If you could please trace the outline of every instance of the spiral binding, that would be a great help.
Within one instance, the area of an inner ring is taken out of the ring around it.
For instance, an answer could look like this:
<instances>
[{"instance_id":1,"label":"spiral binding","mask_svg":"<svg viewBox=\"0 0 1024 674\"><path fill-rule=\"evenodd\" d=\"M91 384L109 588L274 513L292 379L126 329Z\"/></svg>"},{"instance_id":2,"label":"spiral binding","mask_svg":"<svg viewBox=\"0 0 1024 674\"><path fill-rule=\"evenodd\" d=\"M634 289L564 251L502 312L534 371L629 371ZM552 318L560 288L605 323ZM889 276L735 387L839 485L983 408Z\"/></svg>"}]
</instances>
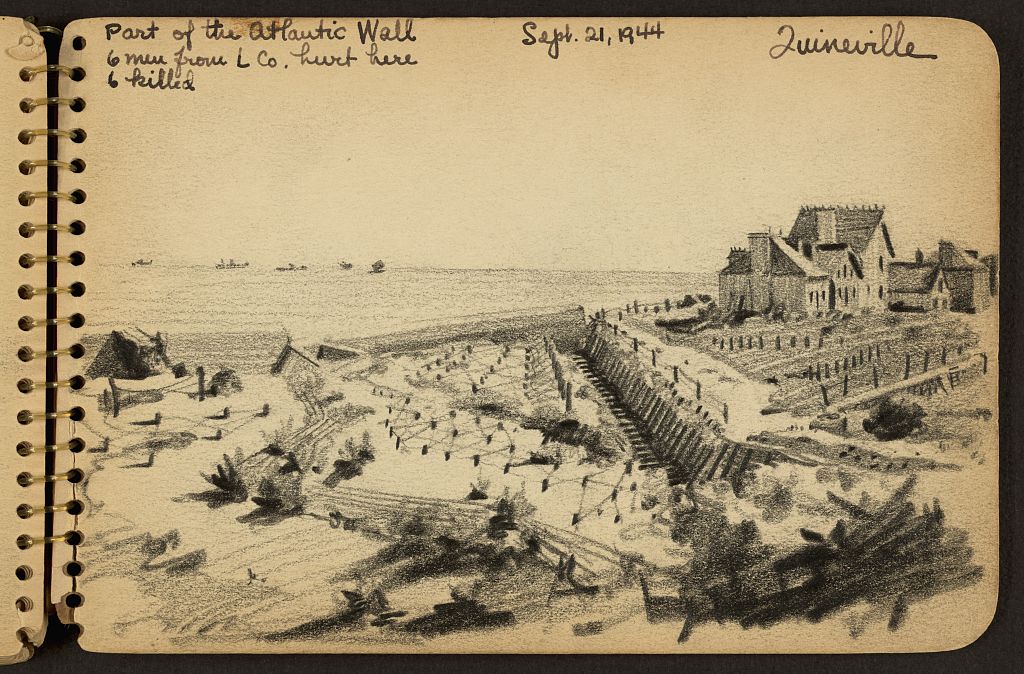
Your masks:
<instances>
[{"instance_id":1,"label":"spiral binding","mask_svg":"<svg viewBox=\"0 0 1024 674\"><path fill-rule=\"evenodd\" d=\"M61 388L78 389L85 385L84 378L77 375L63 380L56 377L56 359L65 357L80 358L85 350L79 343L66 348L50 348L56 341L58 326L82 327L86 319L79 313L61 317L52 308L54 303L48 301L46 316L40 319L27 315L18 319L18 329L30 334L43 327L43 349L25 345L18 350L17 356L23 363L46 358L47 364L45 382L22 377L17 383L18 390L26 394L42 389L46 394L45 411L24 409L17 413L17 421L26 426L43 422L47 442L40 447L24 439L16 445L17 453L24 458L39 454L46 457L43 472L24 471L17 476L17 483L24 488L37 483L45 485L43 505L23 503L16 508L17 517L24 520L40 516L46 518L43 536L19 535L16 541L18 548L25 550L37 545L46 546L63 543L75 546L82 542L82 533L72 530L54 536L55 516L61 513L76 516L83 511L83 503L77 499L55 504L53 484L62 481L77 483L85 478L81 468L56 473L52 457L57 451L81 452L86 445L79 437L60 444L49 439L56 438L56 422L60 419L81 420L85 415L84 409L76 406L66 410L56 409L56 390ZM39 138L46 139L46 158L28 158L19 163L18 170L24 175L31 175L39 168L45 169L48 183L43 190L22 192L18 197L20 204L30 205L37 200L62 201L77 205L86 199L83 190L62 192L51 189L59 170L78 174L86 168L80 159L65 161L56 159L56 143L61 137L82 143L86 133L80 129L23 129L17 135L19 142L29 147ZM85 262L82 252L59 255L45 251L41 253L24 252L19 258L19 265L26 269L45 264L48 279L56 279L56 266L62 264L77 266ZM65 225L49 222L43 224L21 223L18 233L27 240L37 232L46 232L47 248L56 249L57 236L65 233L81 234L85 225L77 220ZM18 75L23 82L30 82L40 75L80 80L86 72L80 67L49 64L23 68ZM42 98L23 98L20 103L20 110L29 113L37 108L58 109L62 106L77 112L85 107L82 98L47 96ZM83 295L85 287L79 282L64 286L50 284L43 287L22 284L17 290L20 297L27 301L58 294ZM49 26L38 26L39 33L61 37L62 30ZM29 567L19 567L19 574L31 574Z\"/></svg>"}]
</instances>

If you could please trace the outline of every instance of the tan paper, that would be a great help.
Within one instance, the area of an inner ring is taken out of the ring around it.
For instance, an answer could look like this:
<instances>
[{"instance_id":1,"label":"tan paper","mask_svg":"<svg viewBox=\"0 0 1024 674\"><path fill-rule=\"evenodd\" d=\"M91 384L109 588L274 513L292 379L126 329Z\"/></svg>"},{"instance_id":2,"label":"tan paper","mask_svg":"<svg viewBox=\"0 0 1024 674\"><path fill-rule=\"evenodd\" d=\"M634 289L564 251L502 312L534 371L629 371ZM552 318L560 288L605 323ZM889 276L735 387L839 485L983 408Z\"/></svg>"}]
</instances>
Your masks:
<instances>
[{"instance_id":1,"label":"tan paper","mask_svg":"<svg viewBox=\"0 0 1024 674\"><path fill-rule=\"evenodd\" d=\"M61 157L85 160L83 174L61 174L61 189L82 188L89 197L65 211L88 227L74 243L88 263L61 274L86 283L86 295L68 305L88 316L79 337L89 353L61 375L84 373L88 384L61 399L87 408L86 420L61 429L90 447L61 459L87 472L85 483L61 488L86 503L83 546L58 550L56 565L78 556L80 577L54 572L54 599L76 591L85 603L61 615L82 625L86 650L137 652L848 652L949 650L972 643L993 618L998 576L998 62L991 42L977 26L948 18L771 18L767 19L89 19L68 25L60 59L88 74L61 87L88 104L71 118L86 142L61 141Z\"/></svg>"},{"instance_id":2,"label":"tan paper","mask_svg":"<svg viewBox=\"0 0 1024 674\"><path fill-rule=\"evenodd\" d=\"M46 107L38 107L27 113L20 108L21 100L46 97L45 75L24 82L21 70L47 63L41 37L36 28L19 19L0 17L0 75L6 99L0 109L0 187L4 200L1 240L4 253L2 311L4 318L0 332L3 357L0 364L5 390L0 411L0 434L4 439L4 448L0 455L0 471L3 475L3 487L0 491L0 530L2 534L0 558L3 580L0 584L0 662L20 661L31 655L31 646L41 644L45 631L44 568L44 545L38 544L23 550L17 545L20 535L40 539L44 536L43 515L39 512L44 504L44 488L40 481L24 487L16 480L22 472L41 477L46 470L42 453L19 455L18 443L27 442L39 449L45 444L42 419L24 426L17 420L22 409L42 414L46 404L41 389L22 394L17 383L24 378L42 384L46 379L44 359L21 361L17 352L26 345L36 351L45 351L45 338L38 329L25 332L18 327L20 317L46 318L45 297L20 298L19 286L46 287L45 263L24 269L18 262L22 254L46 255L45 232L26 239L19 234L21 223L46 223L46 199L34 199L26 206L20 203L20 194L47 190L44 168L25 175L18 168L23 160L46 159L46 137L22 145L19 136L23 130L46 129ZM34 507L36 513L24 520L15 512L22 503Z\"/></svg>"}]
</instances>

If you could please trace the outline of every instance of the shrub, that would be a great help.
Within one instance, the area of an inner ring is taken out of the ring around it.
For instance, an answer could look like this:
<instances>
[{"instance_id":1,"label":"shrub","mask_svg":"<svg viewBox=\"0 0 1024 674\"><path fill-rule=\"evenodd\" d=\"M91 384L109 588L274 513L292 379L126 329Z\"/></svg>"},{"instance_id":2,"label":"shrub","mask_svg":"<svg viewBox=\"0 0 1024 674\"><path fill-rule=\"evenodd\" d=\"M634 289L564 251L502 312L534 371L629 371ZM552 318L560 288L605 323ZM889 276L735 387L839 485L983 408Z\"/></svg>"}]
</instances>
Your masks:
<instances>
[{"instance_id":1,"label":"shrub","mask_svg":"<svg viewBox=\"0 0 1024 674\"><path fill-rule=\"evenodd\" d=\"M240 378L233 369L224 369L219 371L211 377L210 383L208 389L210 394L214 396L228 396L235 392L243 390L243 386Z\"/></svg>"},{"instance_id":2,"label":"shrub","mask_svg":"<svg viewBox=\"0 0 1024 674\"><path fill-rule=\"evenodd\" d=\"M881 402L863 422L863 428L880 440L891 440L904 438L919 430L923 425L923 419L926 413L919 405L904 398L898 398L886 397Z\"/></svg>"},{"instance_id":3,"label":"shrub","mask_svg":"<svg viewBox=\"0 0 1024 674\"><path fill-rule=\"evenodd\" d=\"M243 460L241 449L236 449L234 460L227 454L223 454L223 462L216 465L216 474L203 474L203 478L217 489L205 493L204 499L212 507L234 503L246 502L248 495L248 489L239 471L239 466Z\"/></svg>"}]
</instances>

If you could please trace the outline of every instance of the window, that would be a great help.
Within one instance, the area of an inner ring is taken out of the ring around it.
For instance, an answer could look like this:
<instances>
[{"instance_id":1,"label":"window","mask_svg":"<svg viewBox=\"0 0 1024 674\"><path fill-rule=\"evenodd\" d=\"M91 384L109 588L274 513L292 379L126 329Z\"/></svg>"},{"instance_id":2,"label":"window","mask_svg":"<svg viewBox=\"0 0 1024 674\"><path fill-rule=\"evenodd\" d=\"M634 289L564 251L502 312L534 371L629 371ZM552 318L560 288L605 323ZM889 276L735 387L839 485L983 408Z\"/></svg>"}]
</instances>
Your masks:
<instances>
[{"instance_id":1,"label":"window","mask_svg":"<svg viewBox=\"0 0 1024 674\"><path fill-rule=\"evenodd\" d=\"M878 261L879 270L884 270L883 256L879 256Z\"/></svg>"},{"instance_id":2,"label":"window","mask_svg":"<svg viewBox=\"0 0 1024 674\"><path fill-rule=\"evenodd\" d=\"M814 293L813 292L809 292L808 295L808 300L809 304L813 302L813 297Z\"/></svg>"},{"instance_id":3,"label":"window","mask_svg":"<svg viewBox=\"0 0 1024 674\"><path fill-rule=\"evenodd\" d=\"M879 299L883 299L883 286L880 285L878 288L878 297Z\"/></svg>"},{"instance_id":4,"label":"window","mask_svg":"<svg viewBox=\"0 0 1024 674\"><path fill-rule=\"evenodd\" d=\"M843 278L847 278L848 272L848 266L844 263L842 274Z\"/></svg>"}]
</instances>

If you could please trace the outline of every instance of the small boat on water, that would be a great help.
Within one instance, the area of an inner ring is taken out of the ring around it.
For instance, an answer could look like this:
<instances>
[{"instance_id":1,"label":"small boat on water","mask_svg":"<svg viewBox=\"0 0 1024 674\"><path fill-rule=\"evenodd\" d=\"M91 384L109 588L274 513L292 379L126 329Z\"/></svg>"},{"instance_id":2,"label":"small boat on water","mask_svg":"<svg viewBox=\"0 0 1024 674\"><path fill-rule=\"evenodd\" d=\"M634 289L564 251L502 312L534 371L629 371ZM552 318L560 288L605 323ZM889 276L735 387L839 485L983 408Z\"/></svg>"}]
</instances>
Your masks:
<instances>
[{"instance_id":1,"label":"small boat on water","mask_svg":"<svg viewBox=\"0 0 1024 674\"><path fill-rule=\"evenodd\" d=\"M222 258L219 263L215 265L215 269L232 269L245 268L249 266L249 262L236 262L232 259L230 259L226 262Z\"/></svg>"},{"instance_id":2,"label":"small boat on water","mask_svg":"<svg viewBox=\"0 0 1024 674\"><path fill-rule=\"evenodd\" d=\"M301 271L308 270L308 267L305 265L297 266L293 263L289 263L286 267L276 267L275 270L278 271Z\"/></svg>"},{"instance_id":3,"label":"small boat on water","mask_svg":"<svg viewBox=\"0 0 1024 674\"><path fill-rule=\"evenodd\" d=\"M348 270L353 268L353 264L349 262L345 261L341 261L340 263L339 261L339 267L344 270Z\"/></svg>"},{"instance_id":4,"label":"small boat on water","mask_svg":"<svg viewBox=\"0 0 1024 674\"><path fill-rule=\"evenodd\" d=\"M137 267L150 266L154 263L152 259L149 260L139 259L132 262L131 265L133 267Z\"/></svg>"},{"instance_id":5,"label":"small boat on water","mask_svg":"<svg viewBox=\"0 0 1024 674\"><path fill-rule=\"evenodd\" d=\"M385 270L385 263L381 260L376 260L371 266L370 273L383 273Z\"/></svg>"}]
</instances>

